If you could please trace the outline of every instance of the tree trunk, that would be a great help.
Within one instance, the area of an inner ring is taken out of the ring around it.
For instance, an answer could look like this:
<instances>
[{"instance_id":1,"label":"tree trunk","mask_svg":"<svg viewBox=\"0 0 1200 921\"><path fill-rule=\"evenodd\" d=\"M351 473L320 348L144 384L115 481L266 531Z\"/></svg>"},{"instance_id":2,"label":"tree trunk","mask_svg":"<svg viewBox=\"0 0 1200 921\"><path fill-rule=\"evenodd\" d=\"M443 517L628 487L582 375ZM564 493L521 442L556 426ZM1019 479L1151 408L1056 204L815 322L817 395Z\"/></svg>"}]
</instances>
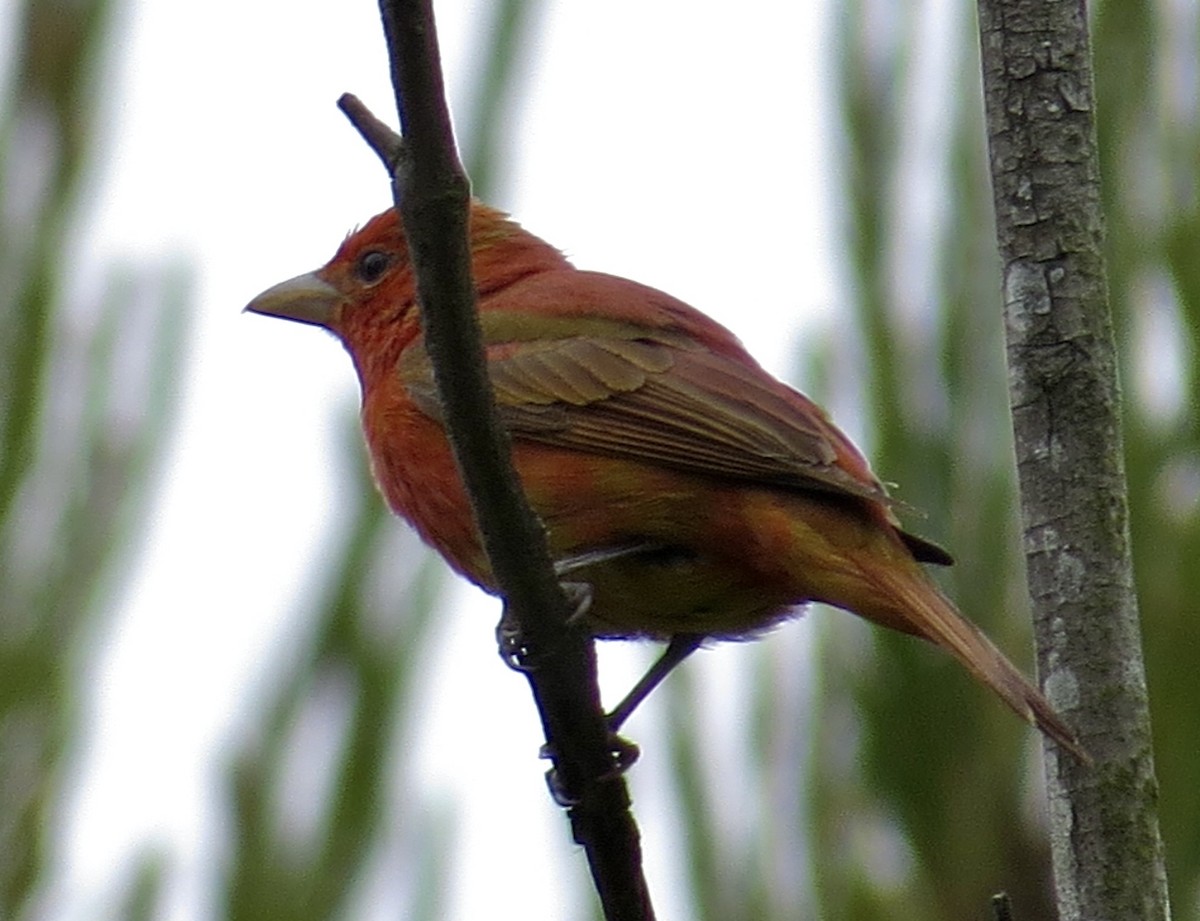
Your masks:
<instances>
[{"instance_id":1,"label":"tree trunk","mask_svg":"<svg viewBox=\"0 0 1200 921\"><path fill-rule=\"evenodd\" d=\"M1155 808L1157 789L1131 561L1116 362L1102 248L1104 243L1087 20L1083 0L980 0L979 11L986 113L1005 304L1009 375L1029 583L1040 672L1049 697L1074 727L1096 761L1090 767L1047 745L1046 758L1056 885L1062 920L1142 921L1169 917L1163 851Z\"/></svg>"}]
</instances>

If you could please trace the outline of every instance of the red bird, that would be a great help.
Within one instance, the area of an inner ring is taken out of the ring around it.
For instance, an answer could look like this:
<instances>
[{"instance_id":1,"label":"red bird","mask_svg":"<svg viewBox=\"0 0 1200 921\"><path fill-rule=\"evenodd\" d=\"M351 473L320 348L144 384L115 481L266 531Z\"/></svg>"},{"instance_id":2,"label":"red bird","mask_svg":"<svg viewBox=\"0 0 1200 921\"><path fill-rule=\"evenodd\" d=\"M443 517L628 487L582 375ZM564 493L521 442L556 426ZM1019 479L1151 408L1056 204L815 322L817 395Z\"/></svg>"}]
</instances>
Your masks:
<instances>
[{"instance_id":1,"label":"red bird","mask_svg":"<svg viewBox=\"0 0 1200 921\"><path fill-rule=\"evenodd\" d=\"M471 213L472 260L488 367L500 416L513 438L513 460L530 502L547 527L551 555L592 590L586 621L597 637L652 637L672 641L655 681L705 639L754 637L811 601L824 602L943 647L1023 718L1079 757L1088 757L1045 698L939 590L919 564L952 562L945 551L901 529L886 491L851 442L811 400L766 373L726 328L670 295L626 279L575 269L560 252L495 210L476 202ZM414 277L398 215L389 209L348 238L325 268L279 284L253 299L247 310L323 326L339 337L351 354L362 388L362 422L375 477L389 504L458 571L488 591L496 590L445 433L416 303Z\"/></svg>"}]
</instances>

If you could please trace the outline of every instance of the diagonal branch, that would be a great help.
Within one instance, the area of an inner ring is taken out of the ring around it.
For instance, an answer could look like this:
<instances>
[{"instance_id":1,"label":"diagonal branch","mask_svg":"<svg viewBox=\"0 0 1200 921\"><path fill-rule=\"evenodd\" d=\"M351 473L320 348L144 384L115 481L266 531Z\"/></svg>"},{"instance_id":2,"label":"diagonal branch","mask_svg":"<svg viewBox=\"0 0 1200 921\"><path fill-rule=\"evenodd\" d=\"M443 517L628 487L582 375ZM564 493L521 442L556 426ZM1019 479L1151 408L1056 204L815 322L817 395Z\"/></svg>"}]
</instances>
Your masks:
<instances>
[{"instance_id":1,"label":"diagonal branch","mask_svg":"<svg viewBox=\"0 0 1200 921\"><path fill-rule=\"evenodd\" d=\"M351 95L338 103L385 163L392 178L393 194L406 234L416 279L425 337L459 470L466 486L493 573L531 667L526 669L554 764L553 788L567 807L576 841L584 846L607 919L650 919L654 915L641 867L640 845L626 784L614 766L614 756L600 705L593 641L568 623L571 607L553 573L543 527L528 506L512 466L507 435L497 420L485 367L482 339L476 316L468 234L469 183L458 158L445 99L431 0L380 0L403 136L402 141Z\"/></svg>"}]
</instances>

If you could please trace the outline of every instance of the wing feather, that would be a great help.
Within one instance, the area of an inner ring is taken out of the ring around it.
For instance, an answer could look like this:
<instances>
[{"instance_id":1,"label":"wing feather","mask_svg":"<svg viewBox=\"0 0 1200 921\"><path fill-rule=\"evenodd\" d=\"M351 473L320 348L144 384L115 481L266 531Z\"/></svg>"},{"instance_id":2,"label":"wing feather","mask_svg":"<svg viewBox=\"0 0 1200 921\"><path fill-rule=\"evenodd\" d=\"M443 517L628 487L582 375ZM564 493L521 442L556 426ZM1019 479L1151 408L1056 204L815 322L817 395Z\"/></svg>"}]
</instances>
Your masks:
<instances>
[{"instance_id":1,"label":"wing feather","mask_svg":"<svg viewBox=\"0 0 1200 921\"><path fill-rule=\"evenodd\" d=\"M689 341L651 331L634 331L640 336L594 335L497 343L489 346L489 370L499 411L512 436L561 447L657 463L688 472L790 488L817 490L862 497L891 504L882 485L867 472L858 476L839 465L838 445L850 446L814 405L763 373ZM412 399L426 413L440 418L430 365L423 349L409 348L400 369Z\"/></svg>"}]
</instances>

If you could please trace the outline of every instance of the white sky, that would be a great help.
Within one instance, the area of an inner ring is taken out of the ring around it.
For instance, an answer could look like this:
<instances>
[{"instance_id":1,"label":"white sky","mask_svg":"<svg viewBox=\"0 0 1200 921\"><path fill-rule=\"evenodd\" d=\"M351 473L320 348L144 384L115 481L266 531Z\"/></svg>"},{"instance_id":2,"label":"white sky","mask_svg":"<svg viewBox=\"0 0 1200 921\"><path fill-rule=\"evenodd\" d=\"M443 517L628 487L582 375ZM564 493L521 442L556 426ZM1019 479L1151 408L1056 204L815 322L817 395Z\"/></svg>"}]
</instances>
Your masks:
<instances>
[{"instance_id":1,"label":"white sky","mask_svg":"<svg viewBox=\"0 0 1200 921\"><path fill-rule=\"evenodd\" d=\"M358 396L350 362L333 339L307 328L240 314L242 306L263 287L324 263L348 230L390 203L384 171L333 105L340 92L352 90L391 121L386 61L374 5L242 0L190 5L141 1L125 12L108 161L87 258L92 280L105 259L186 260L195 268L197 321L190 349L183 413L135 577L123 592L95 669L78 798L65 810L70 846L49 906L56 917L90 919L132 854L149 843L169 849L171 918L208 918L205 890L218 871L225 760L248 720L267 665L287 659L296 600L310 585L333 508L341 421ZM796 322L832 307L835 299L829 197L835 176L820 114L826 5L749 0L738 5L620 0L604 4L550 3L529 66L527 101L514 129L513 184L500 204L585 267L623 274L669 291L729 324L770 369L786 375ZM495 902L530 866L512 844L513 822L528 824L530 850L562 865L583 865L542 785L532 705L524 681L501 666L493 647L494 608L458 603L483 596L466 587L447 604L450 643L432 669L428 723L455 726L490 756L486 772L427 732L418 760L426 793L453 802L467 849L460 862L451 917L501 917ZM664 918L684 913L666 892L668 807L645 791L657 768L646 748L633 778L658 906ZM467 91L472 22L486 21L484 2L438 4L450 95ZM574 896L544 880L520 888L513 917L558 917ZM709 669L721 687L735 688L739 647L724 647L687 667ZM626 685L640 659L605 656L611 687ZM796 647L794 626L770 640Z\"/></svg>"}]
</instances>

